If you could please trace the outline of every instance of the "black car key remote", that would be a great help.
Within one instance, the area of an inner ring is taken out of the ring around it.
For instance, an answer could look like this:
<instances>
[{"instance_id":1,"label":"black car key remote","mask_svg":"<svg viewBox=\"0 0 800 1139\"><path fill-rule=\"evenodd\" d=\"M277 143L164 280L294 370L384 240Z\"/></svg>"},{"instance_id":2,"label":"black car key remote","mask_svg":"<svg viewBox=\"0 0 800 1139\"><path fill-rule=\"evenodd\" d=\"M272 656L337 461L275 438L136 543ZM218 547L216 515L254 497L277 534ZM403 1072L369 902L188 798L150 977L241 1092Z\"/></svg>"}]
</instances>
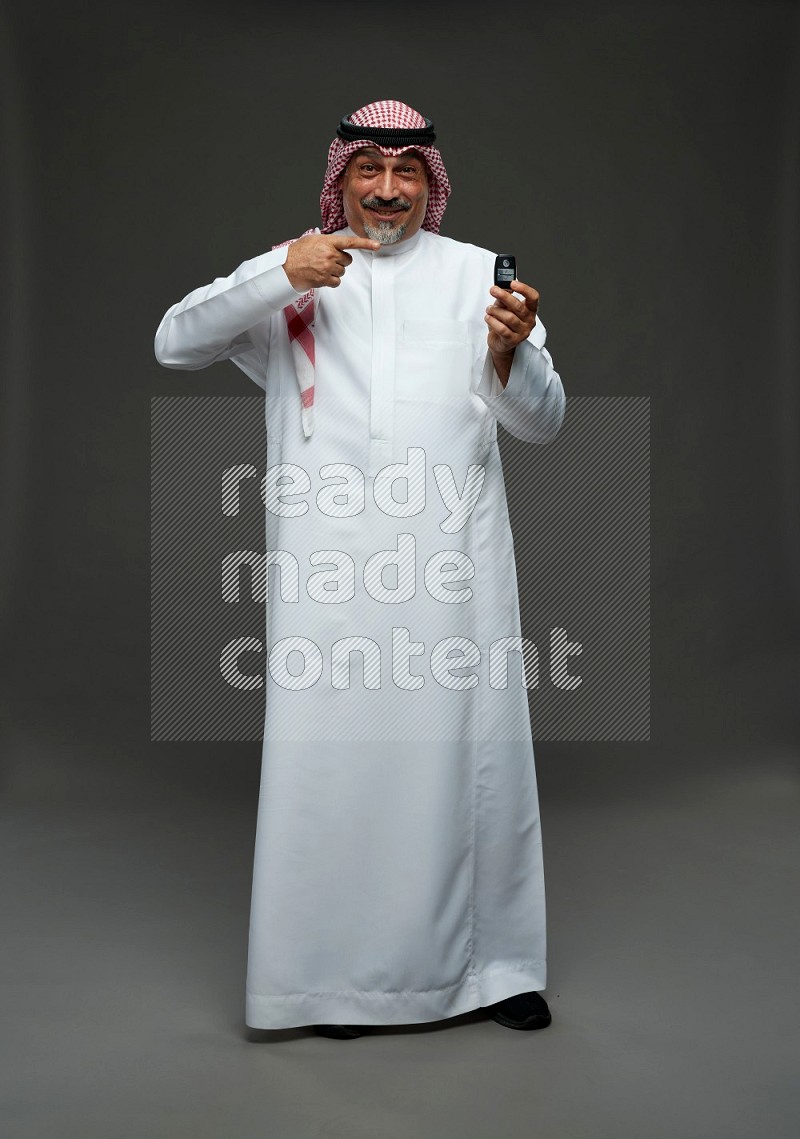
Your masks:
<instances>
[{"instance_id":1,"label":"black car key remote","mask_svg":"<svg viewBox=\"0 0 800 1139\"><path fill-rule=\"evenodd\" d=\"M494 284L498 287L511 291L511 283L516 277L516 261L514 256L509 254L501 254L496 257L494 273Z\"/></svg>"}]
</instances>

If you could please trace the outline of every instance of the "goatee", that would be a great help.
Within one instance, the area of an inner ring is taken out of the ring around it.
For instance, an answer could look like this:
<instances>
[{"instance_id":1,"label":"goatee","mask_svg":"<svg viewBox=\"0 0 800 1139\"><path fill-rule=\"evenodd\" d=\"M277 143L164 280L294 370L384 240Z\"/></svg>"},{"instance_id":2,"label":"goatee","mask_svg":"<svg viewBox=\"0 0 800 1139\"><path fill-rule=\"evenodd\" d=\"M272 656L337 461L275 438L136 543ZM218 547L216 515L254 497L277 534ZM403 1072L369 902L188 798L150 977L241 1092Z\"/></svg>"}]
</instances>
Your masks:
<instances>
[{"instance_id":1,"label":"goatee","mask_svg":"<svg viewBox=\"0 0 800 1139\"><path fill-rule=\"evenodd\" d=\"M390 245L396 243L402 239L407 229L407 221L395 226L390 220L384 222L380 222L375 226L365 223L364 228L366 236L371 239L379 242L383 245Z\"/></svg>"}]
</instances>

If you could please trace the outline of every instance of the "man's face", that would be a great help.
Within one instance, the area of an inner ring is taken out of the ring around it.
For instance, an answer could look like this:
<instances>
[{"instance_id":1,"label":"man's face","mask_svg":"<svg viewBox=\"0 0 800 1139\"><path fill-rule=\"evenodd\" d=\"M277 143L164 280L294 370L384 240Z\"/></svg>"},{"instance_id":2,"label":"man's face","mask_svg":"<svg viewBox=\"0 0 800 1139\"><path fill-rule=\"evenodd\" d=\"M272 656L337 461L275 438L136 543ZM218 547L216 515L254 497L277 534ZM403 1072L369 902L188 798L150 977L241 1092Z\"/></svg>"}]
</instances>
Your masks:
<instances>
[{"instance_id":1,"label":"man's face","mask_svg":"<svg viewBox=\"0 0 800 1139\"><path fill-rule=\"evenodd\" d=\"M424 219L428 200L428 185L427 170L423 159L417 152L411 151L399 156L384 156L376 148L364 148L353 154L341 178L344 211L349 227L359 236L365 236L387 245L407 239L419 230Z\"/></svg>"}]
</instances>

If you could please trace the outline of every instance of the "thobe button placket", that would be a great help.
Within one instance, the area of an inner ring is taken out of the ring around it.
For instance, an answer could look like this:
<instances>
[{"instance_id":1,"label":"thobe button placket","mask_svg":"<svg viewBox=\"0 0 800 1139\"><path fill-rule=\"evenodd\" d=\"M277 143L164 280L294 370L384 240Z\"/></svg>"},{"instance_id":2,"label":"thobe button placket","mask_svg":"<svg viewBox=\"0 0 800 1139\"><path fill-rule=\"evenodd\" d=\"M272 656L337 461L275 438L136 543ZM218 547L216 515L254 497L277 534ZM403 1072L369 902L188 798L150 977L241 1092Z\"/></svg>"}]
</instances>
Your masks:
<instances>
[{"instance_id":1,"label":"thobe button placket","mask_svg":"<svg viewBox=\"0 0 800 1139\"><path fill-rule=\"evenodd\" d=\"M368 477L374 477L381 468L392 461L394 417L395 352L396 332L394 285L395 268L393 256L373 255L372 260L371 289L372 307L372 364L370 394L370 436Z\"/></svg>"}]
</instances>

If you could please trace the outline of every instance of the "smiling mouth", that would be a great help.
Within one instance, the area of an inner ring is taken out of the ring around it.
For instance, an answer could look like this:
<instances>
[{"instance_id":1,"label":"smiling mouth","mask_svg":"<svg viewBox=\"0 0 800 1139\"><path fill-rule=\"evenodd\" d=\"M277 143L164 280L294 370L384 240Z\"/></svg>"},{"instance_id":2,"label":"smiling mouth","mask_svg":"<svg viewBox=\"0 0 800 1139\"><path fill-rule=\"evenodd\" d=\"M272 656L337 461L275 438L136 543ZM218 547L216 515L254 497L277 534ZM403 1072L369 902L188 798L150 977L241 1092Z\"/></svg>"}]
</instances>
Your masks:
<instances>
[{"instance_id":1,"label":"smiling mouth","mask_svg":"<svg viewBox=\"0 0 800 1139\"><path fill-rule=\"evenodd\" d=\"M408 211L411 205L399 204L383 206L379 205L374 201L368 199L362 202L362 206L372 215L383 220L392 220L401 216Z\"/></svg>"}]
</instances>

